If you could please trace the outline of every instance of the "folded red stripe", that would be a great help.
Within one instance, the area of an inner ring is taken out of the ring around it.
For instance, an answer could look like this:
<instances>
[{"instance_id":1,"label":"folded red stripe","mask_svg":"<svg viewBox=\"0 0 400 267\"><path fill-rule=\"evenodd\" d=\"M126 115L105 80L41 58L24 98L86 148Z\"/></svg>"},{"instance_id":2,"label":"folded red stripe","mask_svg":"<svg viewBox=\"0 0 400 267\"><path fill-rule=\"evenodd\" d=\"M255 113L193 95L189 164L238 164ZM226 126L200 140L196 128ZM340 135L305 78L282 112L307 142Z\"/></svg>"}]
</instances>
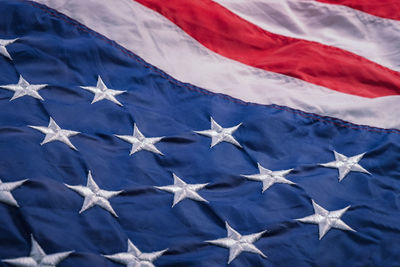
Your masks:
<instances>
[{"instance_id":1,"label":"folded red stripe","mask_svg":"<svg viewBox=\"0 0 400 267\"><path fill-rule=\"evenodd\" d=\"M389 19L400 20L400 0L317 0L317 1L325 3L342 5L346 6L377 16Z\"/></svg>"},{"instance_id":2,"label":"folded red stripe","mask_svg":"<svg viewBox=\"0 0 400 267\"><path fill-rule=\"evenodd\" d=\"M226 57L254 67L298 78L308 82L329 88L338 91L359 96L373 98L392 95L400 95L400 73L387 68L357 55L344 50L314 42L287 37L271 33L243 19L211 0L171 0L167 1L159 0L136 0L136 1L166 17L207 48Z\"/></svg>"}]
</instances>

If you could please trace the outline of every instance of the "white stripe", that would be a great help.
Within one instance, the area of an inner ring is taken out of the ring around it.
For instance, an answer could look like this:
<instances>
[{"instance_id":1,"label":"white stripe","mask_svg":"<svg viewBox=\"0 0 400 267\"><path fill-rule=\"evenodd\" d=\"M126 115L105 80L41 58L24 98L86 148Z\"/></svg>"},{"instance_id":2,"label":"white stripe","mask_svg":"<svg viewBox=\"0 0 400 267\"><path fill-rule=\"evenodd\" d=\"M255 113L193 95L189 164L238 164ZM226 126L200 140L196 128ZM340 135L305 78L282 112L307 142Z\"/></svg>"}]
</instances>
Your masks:
<instances>
[{"instance_id":1,"label":"white stripe","mask_svg":"<svg viewBox=\"0 0 400 267\"><path fill-rule=\"evenodd\" d=\"M354 123L385 128L395 128L400 129L400 110L397 105L400 101L400 96L394 96L371 99L363 98L345 94L310 84L301 80L251 67L223 57L210 51L189 36L174 24L157 13L131 0L40 0L36 0L65 14L124 46L138 55L151 64L163 70L178 80L190 83L216 93L223 93L242 100L262 104L278 104L309 112L335 117Z\"/></svg>"},{"instance_id":2,"label":"white stripe","mask_svg":"<svg viewBox=\"0 0 400 267\"><path fill-rule=\"evenodd\" d=\"M270 32L285 36L318 42L326 45L338 47L363 57L394 70L400 71L400 22L392 20L380 18L345 6L326 4L310 0L213 0L248 21Z\"/></svg>"}]
</instances>

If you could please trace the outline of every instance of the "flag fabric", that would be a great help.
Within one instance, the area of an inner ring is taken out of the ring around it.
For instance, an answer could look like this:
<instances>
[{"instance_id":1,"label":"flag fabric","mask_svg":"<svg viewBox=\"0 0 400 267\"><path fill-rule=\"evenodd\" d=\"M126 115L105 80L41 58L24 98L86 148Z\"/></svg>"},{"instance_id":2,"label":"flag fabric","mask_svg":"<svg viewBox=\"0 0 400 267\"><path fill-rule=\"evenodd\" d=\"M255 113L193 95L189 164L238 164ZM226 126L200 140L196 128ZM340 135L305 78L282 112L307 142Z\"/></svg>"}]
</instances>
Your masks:
<instances>
[{"instance_id":1,"label":"flag fabric","mask_svg":"<svg viewBox=\"0 0 400 267\"><path fill-rule=\"evenodd\" d=\"M400 266L400 16L400 1L228 0L112 0L52 0L22 1L2 0L0 4L0 266L335 266Z\"/></svg>"}]
</instances>

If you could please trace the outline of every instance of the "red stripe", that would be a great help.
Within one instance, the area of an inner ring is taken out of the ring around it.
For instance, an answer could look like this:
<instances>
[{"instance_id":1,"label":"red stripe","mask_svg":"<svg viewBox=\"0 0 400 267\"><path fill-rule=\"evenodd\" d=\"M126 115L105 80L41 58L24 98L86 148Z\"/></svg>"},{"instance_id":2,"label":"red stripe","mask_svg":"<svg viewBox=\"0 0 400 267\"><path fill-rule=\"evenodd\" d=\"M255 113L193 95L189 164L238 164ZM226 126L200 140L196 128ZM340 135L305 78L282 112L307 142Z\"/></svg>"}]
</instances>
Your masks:
<instances>
[{"instance_id":1,"label":"red stripe","mask_svg":"<svg viewBox=\"0 0 400 267\"><path fill-rule=\"evenodd\" d=\"M313 42L281 36L266 31L244 20L211 0L137 0L136 1L166 17L203 45L213 51L228 58L262 69L291 76L341 92L371 98L400 94L400 74L347 51Z\"/></svg>"},{"instance_id":2,"label":"red stripe","mask_svg":"<svg viewBox=\"0 0 400 267\"><path fill-rule=\"evenodd\" d=\"M346 6L377 16L390 19L400 20L400 0L317 0L317 1L325 3L342 5Z\"/></svg>"}]
</instances>

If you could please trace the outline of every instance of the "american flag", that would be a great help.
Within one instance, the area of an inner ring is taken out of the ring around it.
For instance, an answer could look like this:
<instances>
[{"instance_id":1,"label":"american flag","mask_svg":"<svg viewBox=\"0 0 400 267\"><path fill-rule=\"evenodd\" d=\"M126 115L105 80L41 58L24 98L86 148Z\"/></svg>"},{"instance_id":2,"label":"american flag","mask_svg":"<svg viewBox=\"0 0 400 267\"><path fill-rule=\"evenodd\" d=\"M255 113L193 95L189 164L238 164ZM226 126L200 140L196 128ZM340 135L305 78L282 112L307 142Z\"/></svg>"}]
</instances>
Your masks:
<instances>
[{"instance_id":1,"label":"american flag","mask_svg":"<svg viewBox=\"0 0 400 267\"><path fill-rule=\"evenodd\" d=\"M400 2L396 0L131 0L2 0L0 4L0 266L32 267L37 266L136 266L400 266Z\"/></svg>"}]
</instances>

